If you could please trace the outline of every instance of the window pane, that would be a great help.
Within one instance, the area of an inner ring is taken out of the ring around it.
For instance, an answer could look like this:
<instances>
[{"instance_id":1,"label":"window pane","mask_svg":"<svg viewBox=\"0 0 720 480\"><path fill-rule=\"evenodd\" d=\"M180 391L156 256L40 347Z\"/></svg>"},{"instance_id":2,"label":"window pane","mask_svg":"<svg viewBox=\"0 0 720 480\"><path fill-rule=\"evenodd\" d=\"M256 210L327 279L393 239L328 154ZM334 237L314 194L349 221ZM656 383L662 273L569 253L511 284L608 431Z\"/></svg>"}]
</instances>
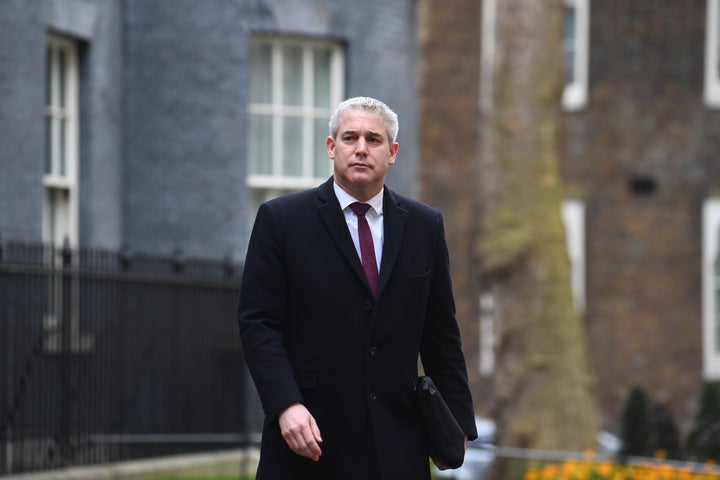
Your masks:
<instances>
[{"instance_id":1,"label":"window pane","mask_svg":"<svg viewBox=\"0 0 720 480\"><path fill-rule=\"evenodd\" d=\"M56 206L57 202L55 199L55 189L50 189L45 192L48 198L48 209L47 213L48 219L48 240L53 243L58 244L57 240L56 229L57 231L56 224L57 221L56 216Z\"/></svg>"},{"instance_id":2,"label":"window pane","mask_svg":"<svg viewBox=\"0 0 720 480\"><path fill-rule=\"evenodd\" d=\"M331 54L330 50L326 48L314 48L314 105L320 107L327 108L331 107L330 103Z\"/></svg>"},{"instance_id":3,"label":"window pane","mask_svg":"<svg viewBox=\"0 0 720 480\"><path fill-rule=\"evenodd\" d=\"M715 262L715 273L714 277L715 283L714 287L715 289L715 323L714 321L715 329L715 341L716 351L720 354L720 254Z\"/></svg>"},{"instance_id":4,"label":"window pane","mask_svg":"<svg viewBox=\"0 0 720 480\"><path fill-rule=\"evenodd\" d=\"M45 86L46 106L47 108L45 122L45 173L52 173L52 127L53 123L52 116L51 108L53 100L52 95L52 71L53 64L52 60L53 52L49 45L46 49L46 67Z\"/></svg>"},{"instance_id":5,"label":"window pane","mask_svg":"<svg viewBox=\"0 0 720 480\"><path fill-rule=\"evenodd\" d=\"M50 115L46 115L45 120L45 173L48 174L52 173L52 130L53 120Z\"/></svg>"},{"instance_id":6,"label":"window pane","mask_svg":"<svg viewBox=\"0 0 720 480\"><path fill-rule=\"evenodd\" d=\"M46 72L45 85L46 105L51 106L53 101L52 96L52 50L48 47L46 50Z\"/></svg>"},{"instance_id":7,"label":"window pane","mask_svg":"<svg viewBox=\"0 0 720 480\"><path fill-rule=\"evenodd\" d=\"M58 243L68 239L74 243L77 239L76 208L77 204L78 140L78 113L80 109L78 104L80 92L78 55L76 42L69 38L48 35L46 39L44 92L46 108L44 122L44 174L50 176L45 179L45 195L43 209L43 241ZM63 179L61 183L55 183L59 179Z\"/></svg>"},{"instance_id":8,"label":"window pane","mask_svg":"<svg viewBox=\"0 0 720 480\"><path fill-rule=\"evenodd\" d=\"M250 119L249 136L248 140L249 146L249 174L266 175L272 174L272 117L267 115L261 115L251 114Z\"/></svg>"},{"instance_id":9,"label":"window pane","mask_svg":"<svg viewBox=\"0 0 720 480\"><path fill-rule=\"evenodd\" d=\"M324 178L329 176L331 171L331 162L328 156L326 147L325 146L325 141L328 135L328 121L324 119L314 119L313 152L314 169L313 176L317 178Z\"/></svg>"},{"instance_id":10,"label":"window pane","mask_svg":"<svg viewBox=\"0 0 720 480\"><path fill-rule=\"evenodd\" d=\"M254 103L272 103L272 76L271 78L272 66L271 62L272 54L272 49L270 45L264 44L252 44L250 48L249 61L249 79L250 101Z\"/></svg>"},{"instance_id":11,"label":"window pane","mask_svg":"<svg viewBox=\"0 0 720 480\"><path fill-rule=\"evenodd\" d=\"M303 144L302 140L303 136L303 122L301 118L293 117L287 117L283 119L283 145L284 149L283 160L283 174L290 176L302 176L303 172L302 169L303 161L302 154L303 150L302 148Z\"/></svg>"},{"instance_id":12,"label":"window pane","mask_svg":"<svg viewBox=\"0 0 720 480\"><path fill-rule=\"evenodd\" d=\"M715 302L716 306L715 319L716 319L715 326L715 340L716 352L720 354L720 291L716 291L716 297Z\"/></svg>"},{"instance_id":13,"label":"window pane","mask_svg":"<svg viewBox=\"0 0 720 480\"><path fill-rule=\"evenodd\" d=\"M252 40L249 51L250 73L249 83L250 95L248 138L248 174L259 176L251 180L252 189L270 192L269 188L285 187L283 179L288 178L287 189L294 190L309 185L310 178L327 178L332 170L332 164L328 158L325 146L328 118L331 108L340 101L341 85L336 85L343 72L336 71L336 45L286 38ZM263 178L259 175L273 176L278 178Z\"/></svg>"},{"instance_id":14,"label":"window pane","mask_svg":"<svg viewBox=\"0 0 720 480\"><path fill-rule=\"evenodd\" d=\"M60 48L59 53L59 68L58 66L59 74L59 85L60 107L65 110L66 104L66 78L67 74L66 59L66 52Z\"/></svg>"},{"instance_id":15,"label":"window pane","mask_svg":"<svg viewBox=\"0 0 720 480\"><path fill-rule=\"evenodd\" d=\"M720 354L720 290L716 290L715 299L716 310L715 313L715 340L716 352Z\"/></svg>"},{"instance_id":16,"label":"window pane","mask_svg":"<svg viewBox=\"0 0 720 480\"><path fill-rule=\"evenodd\" d=\"M300 47L291 46L283 48L283 103L286 105L302 105L302 50Z\"/></svg>"},{"instance_id":17,"label":"window pane","mask_svg":"<svg viewBox=\"0 0 720 480\"><path fill-rule=\"evenodd\" d=\"M48 216L49 214L49 240L60 246L70 234L69 225L69 214L70 210L69 201L69 192L65 189L56 189L52 188L47 191L49 207Z\"/></svg>"},{"instance_id":18,"label":"window pane","mask_svg":"<svg viewBox=\"0 0 720 480\"><path fill-rule=\"evenodd\" d=\"M564 10L563 35L563 52L565 71L566 83L572 83L574 82L575 40L576 33L575 28L575 20L576 8L566 6Z\"/></svg>"},{"instance_id":19,"label":"window pane","mask_svg":"<svg viewBox=\"0 0 720 480\"><path fill-rule=\"evenodd\" d=\"M65 176L67 172L66 164L67 154L66 156L67 140L67 121L64 117L59 119L59 123L60 127L59 137L60 143L58 152L59 156L59 172L58 172L61 176Z\"/></svg>"}]
</instances>

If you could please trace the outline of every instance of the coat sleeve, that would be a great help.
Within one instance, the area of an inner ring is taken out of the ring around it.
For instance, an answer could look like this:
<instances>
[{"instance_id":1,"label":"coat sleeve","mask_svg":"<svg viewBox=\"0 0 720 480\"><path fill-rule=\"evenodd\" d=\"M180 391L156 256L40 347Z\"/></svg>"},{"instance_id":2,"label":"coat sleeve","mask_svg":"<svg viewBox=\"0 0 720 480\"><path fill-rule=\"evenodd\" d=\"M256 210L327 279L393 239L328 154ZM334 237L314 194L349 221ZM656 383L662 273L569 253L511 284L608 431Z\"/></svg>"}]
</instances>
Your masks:
<instances>
[{"instance_id":1,"label":"coat sleeve","mask_svg":"<svg viewBox=\"0 0 720 480\"><path fill-rule=\"evenodd\" d=\"M244 355L250 372L258 392L267 421L273 420L284 408L293 403L302 401L302 396L294 376L291 364L285 346L284 338L287 330L286 303L286 274L283 253L283 232L280 219L276 211L269 204L262 204L258 212L248 247L242 278L237 316Z\"/></svg>"},{"instance_id":2,"label":"coat sleeve","mask_svg":"<svg viewBox=\"0 0 720 480\"><path fill-rule=\"evenodd\" d=\"M433 278L429 294L426 315L421 343L421 359L425 373L432 378L459 424L470 440L477 438L472 399L467 377L467 373L459 329L455 314L455 308L450 271L449 257L442 216L438 215L436 225L436 237Z\"/></svg>"}]
</instances>

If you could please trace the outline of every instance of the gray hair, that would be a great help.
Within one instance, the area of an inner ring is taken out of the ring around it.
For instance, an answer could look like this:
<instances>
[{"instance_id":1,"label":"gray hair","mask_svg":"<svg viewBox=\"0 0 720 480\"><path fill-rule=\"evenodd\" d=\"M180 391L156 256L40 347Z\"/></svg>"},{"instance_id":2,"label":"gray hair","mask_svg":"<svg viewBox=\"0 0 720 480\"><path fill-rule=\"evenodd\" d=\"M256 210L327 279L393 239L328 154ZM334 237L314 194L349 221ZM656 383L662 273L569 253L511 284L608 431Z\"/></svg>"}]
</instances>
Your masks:
<instances>
[{"instance_id":1,"label":"gray hair","mask_svg":"<svg viewBox=\"0 0 720 480\"><path fill-rule=\"evenodd\" d=\"M349 110L359 110L378 114L382 116L385 122L387 135L390 142L396 142L399 127L397 114L384 103L382 101L369 97L356 97L345 100L339 105L331 117L329 123L330 136L334 139L337 135L339 128L340 121L345 112Z\"/></svg>"}]
</instances>

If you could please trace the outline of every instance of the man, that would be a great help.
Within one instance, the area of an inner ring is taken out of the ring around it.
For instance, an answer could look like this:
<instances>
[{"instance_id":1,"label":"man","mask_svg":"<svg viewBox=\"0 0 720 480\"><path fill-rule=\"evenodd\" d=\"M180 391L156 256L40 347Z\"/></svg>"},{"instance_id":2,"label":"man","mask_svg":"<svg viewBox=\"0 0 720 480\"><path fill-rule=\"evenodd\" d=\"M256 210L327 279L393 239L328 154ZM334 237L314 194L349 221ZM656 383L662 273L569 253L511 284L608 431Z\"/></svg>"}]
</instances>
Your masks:
<instances>
[{"instance_id":1,"label":"man","mask_svg":"<svg viewBox=\"0 0 720 480\"><path fill-rule=\"evenodd\" d=\"M442 216L437 210L399 195L384 186L385 175L398 156L397 117L383 102L362 96L344 101L332 116L326 146L333 165L333 177L318 188L274 199L260 206L250 240L242 281L238 317L245 358L263 404L265 418L257 480L311 479L316 480L421 480L430 478L427 446L413 402L412 384L418 374L418 355L469 439L476 438L473 408L455 313ZM351 205L358 202L370 205L363 208Z\"/></svg>"}]
</instances>

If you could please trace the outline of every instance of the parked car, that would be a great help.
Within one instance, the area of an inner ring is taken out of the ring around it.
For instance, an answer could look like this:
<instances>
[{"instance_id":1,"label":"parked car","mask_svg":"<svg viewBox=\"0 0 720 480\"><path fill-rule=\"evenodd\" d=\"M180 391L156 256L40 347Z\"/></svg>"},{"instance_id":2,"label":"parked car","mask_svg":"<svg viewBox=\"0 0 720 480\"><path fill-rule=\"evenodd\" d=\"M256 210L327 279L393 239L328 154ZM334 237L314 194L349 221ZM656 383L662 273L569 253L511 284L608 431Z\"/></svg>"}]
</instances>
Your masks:
<instances>
[{"instance_id":1,"label":"parked car","mask_svg":"<svg viewBox=\"0 0 720 480\"><path fill-rule=\"evenodd\" d=\"M598 453L610 453L614 454L619 453L622 447L622 440L615 435L607 431L603 430L597 434L596 438L598 443Z\"/></svg>"}]
</instances>

